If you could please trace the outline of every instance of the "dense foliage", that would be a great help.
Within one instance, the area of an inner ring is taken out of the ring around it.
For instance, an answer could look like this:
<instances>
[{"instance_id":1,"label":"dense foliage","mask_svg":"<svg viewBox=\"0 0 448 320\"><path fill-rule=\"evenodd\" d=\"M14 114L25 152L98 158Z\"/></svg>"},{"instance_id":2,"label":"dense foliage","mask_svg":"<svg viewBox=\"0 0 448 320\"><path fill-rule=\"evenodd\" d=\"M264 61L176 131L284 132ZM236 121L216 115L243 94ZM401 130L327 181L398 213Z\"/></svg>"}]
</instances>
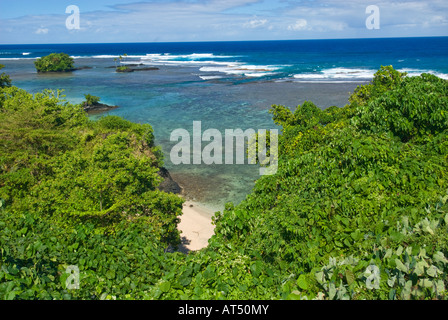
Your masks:
<instances>
[{"instance_id":1,"label":"dense foliage","mask_svg":"<svg viewBox=\"0 0 448 320\"><path fill-rule=\"evenodd\" d=\"M228 204L223 212L215 215L216 230L206 249L186 255L171 250L179 241L176 225L181 206L180 198L155 190L160 180L156 173L161 164L160 150L154 146L152 128L148 125L137 125L116 117L106 117L96 122L89 121L80 107L61 102L58 93L44 92L33 96L15 87L3 88L0 97L1 145L0 166L0 297L4 299L364 299L447 299L448 271L448 81L426 74L416 77L408 77L390 67L381 67L371 83L357 88L344 108L331 107L322 111L311 102L306 102L291 111L288 107L273 105L271 111L275 122L283 127L279 141L279 168L275 175L261 177L245 200L238 205ZM68 265L78 265L80 273L80 289L66 288Z\"/></svg>"},{"instance_id":2,"label":"dense foliage","mask_svg":"<svg viewBox=\"0 0 448 320\"><path fill-rule=\"evenodd\" d=\"M264 264L284 275L300 275L302 283L311 283L296 288L303 295L314 297L319 292L325 293L325 297L334 298L328 286L342 286L350 298L378 298L401 297L405 286L426 286L437 279L440 290L430 293L425 291L424 297L440 297L447 284L447 257L448 180L448 81L424 73L418 77L408 77L389 67L382 67L370 85L358 87L352 96L350 105L340 109L333 107L323 111L307 101L293 112L283 106L273 106L271 111L275 122L283 126L283 133L280 140L279 168L277 175L260 178L252 193L237 207L230 206L218 219L214 242L231 243L247 252L257 253ZM365 269L371 262L379 268L382 280L378 289L366 291L352 275ZM349 256L358 259L356 266L344 267L349 273L341 271L332 277L325 274L329 282L323 284L314 277L330 261L348 259ZM388 274L399 276L404 276L394 287L386 284ZM432 264L424 258L440 254L440 265ZM404 248L410 251L405 258L389 253ZM415 266L423 260L428 264L415 275ZM406 272L399 269L397 259L407 264ZM439 271L430 275L425 273L430 267ZM432 224L429 229L418 227L423 224Z\"/></svg>"},{"instance_id":3,"label":"dense foliage","mask_svg":"<svg viewBox=\"0 0 448 320\"><path fill-rule=\"evenodd\" d=\"M11 80L9 76L3 72L3 73L0 74L0 88L7 87L11 86ZM5 66L0 64L0 70L4 68L4 67Z\"/></svg>"},{"instance_id":4,"label":"dense foliage","mask_svg":"<svg viewBox=\"0 0 448 320\"><path fill-rule=\"evenodd\" d=\"M123 251L116 244L121 239L130 238L133 246L146 241L163 251L179 242L178 217L181 213L182 201L179 197L159 191L157 187L161 180L158 171L162 163L161 150L154 145L153 128L149 125L135 124L114 116L104 117L97 121L90 121L81 107L64 102L58 92L45 91L34 96L17 87L3 88L0 97L0 207L1 241L0 294L4 299L16 295L20 298L47 297L61 297L60 292L50 293L61 288L59 282L54 286L47 286L48 279L42 280L47 268L51 269L51 279L62 274L57 270L69 262L74 251L70 246L77 242L81 246L76 257L95 264L89 270L97 272L99 278L105 274L99 271L107 261L98 255L111 247L121 252L106 259L119 259L134 250L143 250L144 246ZM19 280L10 277L16 274L12 270L19 270ZM34 276L41 280L28 283ZM122 240L123 246L131 246L126 240Z\"/></svg>"},{"instance_id":5,"label":"dense foliage","mask_svg":"<svg viewBox=\"0 0 448 320\"><path fill-rule=\"evenodd\" d=\"M67 54L63 53L53 53L46 56L36 59L35 64L36 70L41 73L50 72L66 72L74 70L74 59Z\"/></svg>"}]
</instances>

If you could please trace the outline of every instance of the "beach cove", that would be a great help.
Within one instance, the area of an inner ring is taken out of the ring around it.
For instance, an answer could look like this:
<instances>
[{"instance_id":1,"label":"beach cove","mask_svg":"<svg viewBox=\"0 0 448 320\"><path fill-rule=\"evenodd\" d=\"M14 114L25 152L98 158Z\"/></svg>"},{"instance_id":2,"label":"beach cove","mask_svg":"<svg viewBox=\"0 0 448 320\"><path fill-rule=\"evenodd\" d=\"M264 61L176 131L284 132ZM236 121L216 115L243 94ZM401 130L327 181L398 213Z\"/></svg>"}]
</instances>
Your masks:
<instances>
[{"instance_id":1,"label":"beach cove","mask_svg":"<svg viewBox=\"0 0 448 320\"><path fill-rule=\"evenodd\" d=\"M63 89L67 100L73 103L80 103L86 93L99 96L104 104L120 107L106 112L139 123L150 123L154 130L156 144L161 146L165 157L165 166L175 181L182 185L188 205L184 206L184 218L182 224L186 236L191 242L190 249L205 245L203 239L193 240L198 229L203 230L203 226L186 226L188 221L203 221L203 217L222 210L227 202L240 203L251 190L255 181L260 177L257 166L245 165L175 165L170 161L169 154L175 143L170 140L170 134L179 127L190 131L194 121L202 121L203 129L214 128L221 131L228 129L271 129L276 128L268 111L273 104L284 105L292 109L306 101L312 101L322 110L334 105L340 107L345 105L349 96L357 87L370 81L375 71L382 65L391 65L412 75L429 72L444 78L448 75L446 51L447 45L446 38L416 38L412 39L330 40L185 43L49 45L32 45L0 46L0 62L5 65L4 71L11 76L13 84L34 93L47 89ZM65 52L71 55L80 69L70 73L58 74L36 74L33 63L35 59L52 52ZM121 64L146 68L145 72L118 73L111 67L118 55L128 54ZM211 233L213 226L207 222L206 235ZM92 118L101 117L93 114Z\"/></svg>"}]
</instances>

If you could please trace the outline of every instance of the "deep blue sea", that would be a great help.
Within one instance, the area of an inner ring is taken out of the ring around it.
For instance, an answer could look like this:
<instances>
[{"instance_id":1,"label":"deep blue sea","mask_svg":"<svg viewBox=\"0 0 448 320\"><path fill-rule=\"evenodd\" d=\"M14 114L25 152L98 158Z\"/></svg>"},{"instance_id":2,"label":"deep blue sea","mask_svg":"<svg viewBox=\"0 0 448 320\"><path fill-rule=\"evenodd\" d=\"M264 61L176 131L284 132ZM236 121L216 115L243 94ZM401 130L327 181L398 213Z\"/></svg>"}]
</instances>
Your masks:
<instances>
[{"instance_id":1,"label":"deep blue sea","mask_svg":"<svg viewBox=\"0 0 448 320\"><path fill-rule=\"evenodd\" d=\"M10 75L14 85L34 93L46 89L63 89L68 101L78 103L84 100L84 93L101 97L101 102L121 106L107 114L118 115L135 122L150 123L154 128L157 143L161 145L166 156L165 165L175 178L185 189L187 196L218 210L228 201L239 202L249 193L258 174L258 167L251 165L172 165L168 154L175 143L170 141L170 133L179 127L191 132L193 121L202 121L202 129L215 128L222 132L226 129L276 129L268 111L272 104L279 104L294 108L308 99L323 109L334 105L343 106L347 103L349 95L357 86L368 82L382 65L390 65L413 76L428 72L448 80L448 37L423 38L266 41L163 43L8 45L0 45L0 64L6 65L4 71ZM76 67L88 66L92 68L65 74L37 74L33 63L35 59L54 52L65 52L74 58ZM129 73L115 73L115 59L125 54L121 64L141 64L160 68L156 70Z\"/></svg>"}]
</instances>

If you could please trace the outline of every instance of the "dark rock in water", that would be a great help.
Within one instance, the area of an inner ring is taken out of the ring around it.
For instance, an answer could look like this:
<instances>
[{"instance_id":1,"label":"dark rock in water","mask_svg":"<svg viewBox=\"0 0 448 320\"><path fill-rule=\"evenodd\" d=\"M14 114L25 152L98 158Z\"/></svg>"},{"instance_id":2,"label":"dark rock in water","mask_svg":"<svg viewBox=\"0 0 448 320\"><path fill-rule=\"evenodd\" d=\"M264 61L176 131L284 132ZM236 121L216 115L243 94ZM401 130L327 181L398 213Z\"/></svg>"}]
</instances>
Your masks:
<instances>
[{"instance_id":1,"label":"dark rock in water","mask_svg":"<svg viewBox=\"0 0 448 320\"><path fill-rule=\"evenodd\" d=\"M134 68L133 71L146 71L155 70L159 70L159 68L155 67L144 67L140 68Z\"/></svg>"},{"instance_id":2,"label":"dark rock in water","mask_svg":"<svg viewBox=\"0 0 448 320\"><path fill-rule=\"evenodd\" d=\"M127 67L134 67L143 65L145 64L142 63L138 64L126 64Z\"/></svg>"},{"instance_id":3,"label":"dark rock in water","mask_svg":"<svg viewBox=\"0 0 448 320\"><path fill-rule=\"evenodd\" d=\"M83 107L85 112L90 113L96 113L103 112L118 108L118 106L112 106L100 103L95 103L97 104L87 105L85 104Z\"/></svg>"},{"instance_id":4,"label":"dark rock in water","mask_svg":"<svg viewBox=\"0 0 448 320\"><path fill-rule=\"evenodd\" d=\"M78 67L73 70L74 71L82 70L93 69L93 67L89 66L80 66L82 67Z\"/></svg>"},{"instance_id":5,"label":"dark rock in water","mask_svg":"<svg viewBox=\"0 0 448 320\"><path fill-rule=\"evenodd\" d=\"M165 192L169 193L180 194L182 190L182 189L177 182L173 180L169 172L165 167L160 168L158 174L165 180L159 185L158 189Z\"/></svg>"}]
</instances>

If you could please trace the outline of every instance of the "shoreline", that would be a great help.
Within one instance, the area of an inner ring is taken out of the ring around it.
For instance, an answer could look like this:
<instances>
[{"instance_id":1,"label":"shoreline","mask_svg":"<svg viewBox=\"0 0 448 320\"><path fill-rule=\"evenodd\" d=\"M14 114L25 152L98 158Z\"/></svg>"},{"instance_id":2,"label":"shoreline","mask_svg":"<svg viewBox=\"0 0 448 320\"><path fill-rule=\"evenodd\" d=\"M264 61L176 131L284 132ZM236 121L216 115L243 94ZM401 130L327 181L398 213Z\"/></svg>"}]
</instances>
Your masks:
<instances>
[{"instance_id":1,"label":"shoreline","mask_svg":"<svg viewBox=\"0 0 448 320\"><path fill-rule=\"evenodd\" d=\"M174 179L167 168L161 166L159 173L163 180L159 187L159 190L170 193L176 194L184 200L182 211L182 215L178 216L180 221L177 226L177 228L180 232L181 242L177 251L187 254L192 251L196 251L204 248L208 246L208 240L214 235L214 226L212 223L212 217L217 210L203 203L192 200L185 191L185 187Z\"/></svg>"},{"instance_id":2,"label":"shoreline","mask_svg":"<svg viewBox=\"0 0 448 320\"><path fill-rule=\"evenodd\" d=\"M187 199L183 205L182 212L183 212L181 216L179 216L180 221L178 225L178 230L180 231L181 241L178 251L185 253L202 249L208 246L208 241L214 234L215 227L212 223L212 218L214 211L197 202L196 202Z\"/></svg>"}]
</instances>

